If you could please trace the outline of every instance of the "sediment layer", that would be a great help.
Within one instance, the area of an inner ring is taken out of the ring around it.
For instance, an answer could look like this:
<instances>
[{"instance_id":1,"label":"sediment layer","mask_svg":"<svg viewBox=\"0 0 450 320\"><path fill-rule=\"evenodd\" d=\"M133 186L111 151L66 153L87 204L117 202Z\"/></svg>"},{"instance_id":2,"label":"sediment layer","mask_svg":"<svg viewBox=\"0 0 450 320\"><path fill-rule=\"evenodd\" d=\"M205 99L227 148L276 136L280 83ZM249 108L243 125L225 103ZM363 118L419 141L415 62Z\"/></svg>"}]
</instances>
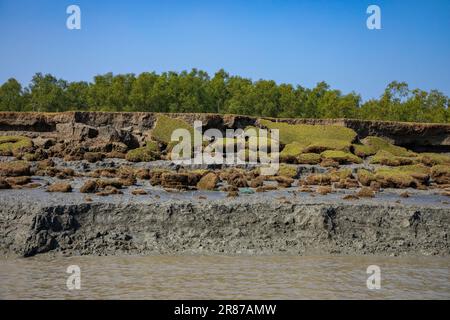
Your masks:
<instances>
[{"instance_id":1,"label":"sediment layer","mask_svg":"<svg viewBox=\"0 0 450 320\"><path fill-rule=\"evenodd\" d=\"M401 205L382 201L372 202L346 203L342 201L302 200L279 201L258 196L245 198L210 200L206 201L178 200L165 201L151 197L144 201L102 201L86 202L74 194L69 197L62 195L64 202L56 197L51 201L23 195L22 201L17 201L18 191L10 191L1 195L2 204L0 208L1 225L0 232L0 250L6 255L30 256L47 252L70 255L159 254L336 254L381 255L449 255L449 238L450 213L447 206Z\"/></svg>"}]
</instances>

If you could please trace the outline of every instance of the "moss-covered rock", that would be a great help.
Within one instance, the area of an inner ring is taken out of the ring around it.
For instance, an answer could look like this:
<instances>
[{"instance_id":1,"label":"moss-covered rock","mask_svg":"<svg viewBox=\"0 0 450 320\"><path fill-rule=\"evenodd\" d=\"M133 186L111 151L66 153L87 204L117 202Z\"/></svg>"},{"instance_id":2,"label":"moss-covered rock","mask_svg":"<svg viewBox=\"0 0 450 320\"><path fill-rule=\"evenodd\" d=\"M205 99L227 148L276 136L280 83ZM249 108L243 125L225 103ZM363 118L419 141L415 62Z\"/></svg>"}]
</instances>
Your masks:
<instances>
[{"instance_id":1,"label":"moss-covered rock","mask_svg":"<svg viewBox=\"0 0 450 320\"><path fill-rule=\"evenodd\" d=\"M20 153L29 151L33 146L31 139L21 136L0 136L0 156L10 156L20 154Z\"/></svg>"},{"instance_id":2,"label":"moss-covered rock","mask_svg":"<svg viewBox=\"0 0 450 320\"><path fill-rule=\"evenodd\" d=\"M304 153L297 156L296 161L299 164L306 164L313 165L318 164L321 162L321 158L320 154L312 153Z\"/></svg>"},{"instance_id":3,"label":"moss-covered rock","mask_svg":"<svg viewBox=\"0 0 450 320\"><path fill-rule=\"evenodd\" d=\"M450 165L436 165L431 168L431 176L436 183L441 184L450 184Z\"/></svg>"},{"instance_id":4,"label":"moss-covered rock","mask_svg":"<svg viewBox=\"0 0 450 320\"><path fill-rule=\"evenodd\" d=\"M388 188L404 188L413 187L413 188L417 187L418 183L416 179L412 177L410 173L401 171L402 170L397 170L393 168L378 168L375 174L376 180L380 183L381 187Z\"/></svg>"},{"instance_id":5,"label":"moss-covered rock","mask_svg":"<svg viewBox=\"0 0 450 320\"><path fill-rule=\"evenodd\" d=\"M351 146L352 146L350 142L345 140L331 139L319 139L321 140L314 141L306 147L304 148L304 152L311 153L320 153L327 150L338 150L348 152L350 152Z\"/></svg>"},{"instance_id":6,"label":"moss-covered rock","mask_svg":"<svg viewBox=\"0 0 450 320\"><path fill-rule=\"evenodd\" d=\"M47 192L65 192L63 193L71 192L72 190L71 184L63 182L58 182L60 183L55 183L51 185L47 188Z\"/></svg>"},{"instance_id":7,"label":"moss-covered rock","mask_svg":"<svg viewBox=\"0 0 450 320\"><path fill-rule=\"evenodd\" d=\"M154 127L151 131L151 137L155 140L161 142L168 145L171 141L171 137L174 130L179 129L185 129L189 131L191 135L191 141L193 141L194 128L190 124L185 121L181 119L176 118L172 118L164 115L159 115L157 119Z\"/></svg>"},{"instance_id":8,"label":"moss-covered rock","mask_svg":"<svg viewBox=\"0 0 450 320\"><path fill-rule=\"evenodd\" d=\"M397 166L408 165L412 164L416 162L416 159L411 157L396 156L387 151L383 150L379 150L370 160L371 165L372 164L377 164L389 166Z\"/></svg>"},{"instance_id":9,"label":"moss-covered rock","mask_svg":"<svg viewBox=\"0 0 450 320\"><path fill-rule=\"evenodd\" d=\"M368 170L364 169L358 169L357 172L357 177L359 182L364 186L370 186L373 181L377 181L376 180L375 174Z\"/></svg>"},{"instance_id":10,"label":"moss-covered rock","mask_svg":"<svg viewBox=\"0 0 450 320\"><path fill-rule=\"evenodd\" d=\"M277 175L279 176L283 176L291 178L296 178L297 176L297 166L293 165L281 164L280 163L279 168Z\"/></svg>"},{"instance_id":11,"label":"moss-covered rock","mask_svg":"<svg viewBox=\"0 0 450 320\"><path fill-rule=\"evenodd\" d=\"M159 159L159 147L157 142L153 141L147 141L145 146L128 151L128 152L125 157L127 161L134 162L146 162L153 161Z\"/></svg>"},{"instance_id":12,"label":"moss-covered rock","mask_svg":"<svg viewBox=\"0 0 450 320\"><path fill-rule=\"evenodd\" d=\"M325 159L331 159L338 162L339 164L354 163L358 164L363 162L362 159L355 155L348 152L336 150L328 150L321 153L321 157Z\"/></svg>"},{"instance_id":13,"label":"moss-covered rock","mask_svg":"<svg viewBox=\"0 0 450 320\"><path fill-rule=\"evenodd\" d=\"M212 171L201 178L197 184L197 189L202 190L214 190L219 180L218 176L214 173Z\"/></svg>"},{"instance_id":14,"label":"moss-covered rock","mask_svg":"<svg viewBox=\"0 0 450 320\"><path fill-rule=\"evenodd\" d=\"M297 161L297 157L301 155L306 145L301 144L297 142L292 142L294 143L287 144L279 154L279 158L280 162L291 163L296 163Z\"/></svg>"},{"instance_id":15,"label":"moss-covered rock","mask_svg":"<svg viewBox=\"0 0 450 320\"><path fill-rule=\"evenodd\" d=\"M345 141L350 143L356 138L356 132L349 128L331 125L315 125L295 124L295 125L282 122L274 122L269 120L261 119L258 122L263 126L269 129L278 129L280 142L283 144L287 144L297 142L301 144L308 145L325 140L336 140Z\"/></svg>"},{"instance_id":16,"label":"moss-covered rock","mask_svg":"<svg viewBox=\"0 0 450 320\"><path fill-rule=\"evenodd\" d=\"M393 145L388 141L385 139L378 137L373 136L369 136L362 140L362 141L364 145L370 146L374 148L377 152L381 150L386 151L395 156L402 157L415 157L417 154L408 150L405 148Z\"/></svg>"},{"instance_id":17,"label":"moss-covered rock","mask_svg":"<svg viewBox=\"0 0 450 320\"><path fill-rule=\"evenodd\" d=\"M31 167L29 163L25 161L12 161L8 162L0 162L0 176L30 176L30 169Z\"/></svg>"},{"instance_id":18,"label":"moss-covered rock","mask_svg":"<svg viewBox=\"0 0 450 320\"><path fill-rule=\"evenodd\" d=\"M376 147L368 145L358 144L353 144L353 149L354 149L353 153L358 156L362 158L365 158L372 155L376 154L377 150Z\"/></svg>"},{"instance_id":19,"label":"moss-covered rock","mask_svg":"<svg viewBox=\"0 0 450 320\"><path fill-rule=\"evenodd\" d=\"M450 165L450 156L445 154L431 153L420 153L418 156L418 160L422 163L429 166L448 164Z\"/></svg>"}]
</instances>

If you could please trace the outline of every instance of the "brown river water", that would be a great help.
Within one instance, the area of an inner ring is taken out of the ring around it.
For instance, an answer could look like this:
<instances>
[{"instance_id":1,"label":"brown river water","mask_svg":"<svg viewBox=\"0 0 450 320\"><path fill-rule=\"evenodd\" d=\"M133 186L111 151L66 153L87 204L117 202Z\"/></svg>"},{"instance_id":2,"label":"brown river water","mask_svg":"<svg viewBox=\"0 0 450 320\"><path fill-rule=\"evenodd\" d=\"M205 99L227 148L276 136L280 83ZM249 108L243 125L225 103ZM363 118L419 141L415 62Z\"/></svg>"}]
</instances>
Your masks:
<instances>
[{"instance_id":1,"label":"brown river water","mask_svg":"<svg viewBox=\"0 0 450 320\"><path fill-rule=\"evenodd\" d=\"M7 299L450 299L449 267L450 258L438 257L307 256L122 256L100 257L94 256L64 257L38 256L31 258L9 259L1 258L0 263L0 299ZM370 275L366 273L368 265L376 265L380 267L381 275L381 288L368 290L366 282ZM80 289L68 290L66 282L70 275L66 272L69 265L77 265L80 269Z\"/></svg>"}]
</instances>

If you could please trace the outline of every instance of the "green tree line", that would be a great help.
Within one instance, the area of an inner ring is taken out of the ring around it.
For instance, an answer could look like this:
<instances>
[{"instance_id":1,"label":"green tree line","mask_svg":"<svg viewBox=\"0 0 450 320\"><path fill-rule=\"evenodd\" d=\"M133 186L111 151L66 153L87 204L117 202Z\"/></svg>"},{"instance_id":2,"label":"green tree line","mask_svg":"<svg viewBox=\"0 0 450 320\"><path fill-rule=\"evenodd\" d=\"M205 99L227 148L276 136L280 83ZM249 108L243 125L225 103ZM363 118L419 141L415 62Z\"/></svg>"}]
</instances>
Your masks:
<instances>
[{"instance_id":1,"label":"green tree line","mask_svg":"<svg viewBox=\"0 0 450 320\"><path fill-rule=\"evenodd\" d=\"M28 86L24 87L12 77L0 86L0 111L39 111L43 112L80 111L136 111L159 112L196 112L229 113L258 116L316 118L349 118L362 119L445 123L450 122L449 98L437 90L425 91L418 89L410 89L405 82L391 82L378 99L372 99L363 103L359 94L352 92L344 95L340 90L333 89L325 82L320 82L313 89L287 84L279 84L271 80L260 80L256 81L238 76L233 76L221 69L211 77L203 71L195 69L190 71L155 73L145 72L138 75L130 74L122 74L114 75L110 73L95 76L92 82L70 82L56 78L49 74L36 73Z\"/></svg>"}]
</instances>

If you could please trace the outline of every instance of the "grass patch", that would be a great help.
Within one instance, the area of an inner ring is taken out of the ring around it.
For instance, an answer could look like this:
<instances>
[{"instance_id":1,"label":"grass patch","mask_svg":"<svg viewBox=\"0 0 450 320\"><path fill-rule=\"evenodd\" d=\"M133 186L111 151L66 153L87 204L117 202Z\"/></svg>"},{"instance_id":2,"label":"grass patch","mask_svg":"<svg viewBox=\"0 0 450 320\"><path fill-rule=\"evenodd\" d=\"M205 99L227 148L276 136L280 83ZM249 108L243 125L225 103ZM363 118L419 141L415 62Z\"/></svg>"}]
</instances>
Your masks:
<instances>
[{"instance_id":1,"label":"grass patch","mask_svg":"<svg viewBox=\"0 0 450 320\"><path fill-rule=\"evenodd\" d=\"M301 155L302 154L305 147L305 145L296 142L292 142L294 143L287 144L280 153L279 156L280 161L283 162L292 163L296 162L297 157Z\"/></svg>"},{"instance_id":2,"label":"grass patch","mask_svg":"<svg viewBox=\"0 0 450 320\"><path fill-rule=\"evenodd\" d=\"M354 154L362 158L365 158L372 155L376 154L377 150L375 147L369 145L357 144L353 144Z\"/></svg>"},{"instance_id":3,"label":"grass patch","mask_svg":"<svg viewBox=\"0 0 450 320\"><path fill-rule=\"evenodd\" d=\"M370 186L371 183L376 180L375 174L368 170L364 169L358 169L357 172L358 181L364 186Z\"/></svg>"},{"instance_id":4,"label":"grass patch","mask_svg":"<svg viewBox=\"0 0 450 320\"><path fill-rule=\"evenodd\" d=\"M363 162L362 159L355 155L348 152L336 150L328 150L321 153L322 158L327 159L331 159L339 163L339 164L352 163L356 163L358 164Z\"/></svg>"},{"instance_id":5,"label":"grass patch","mask_svg":"<svg viewBox=\"0 0 450 320\"><path fill-rule=\"evenodd\" d=\"M356 132L349 128L340 126L326 125L312 125L298 124L294 125L280 122L274 122L260 118L259 123L268 129L279 129L279 139L281 143L286 145L295 142L308 146L314 143L319 143L325 140L338 140L350 143L356 138Z\"/></svg>"},{"instance_id":6,"label":"grass patch","mask_svg":"<svg viewBox=\"0 0 450 320\"><path fill-rule=\"evenodd\" d=\"M415 158L406 157L400 156L396 156L387 151L383 150L380 150L371 158L370 163L373 164L378 164L390 166L394 166L409 165L415 163Z\"/></svg>"},{"instance_id":7,"label":"grass patch","mask_svg":"<svg viewBox=\"0 0 450 320\"><path fill-rule=\"evenodd\" d=\"M304 153L299 155L298 155L296 159L298 164L309 164L311 165L318 164L321 162L321 158L320 154L312 153ZM280 158L281 160L281 156L280 154Z\"/></svg>"},{"instance_id":8,"label":"grass patch","mask_svg":"<svg viewBox=\"0 0 450 320\"><path fill-rule=\"evenodd\" d=\"M295 178L297 175L297 167L295 166L284 164L280 164L277 176L283 176L291 178Z\"/></svg>"},{"instance_id":9,"label":"grass patch","mask_svg":"<svg viewBox=\"0 0 450 320\"><path fill-rule=\"evenodd\" d=\"M393 145L388 141L382 138L373 136L369 136L362 140L362 141L364 145L370 146L374 148L377 152L381 150L384 151L388 152L393 155L395 156L402 157L413 157L417 156L417 154L408 150L405 148Z\"/></svg>"},{"instance_id":10,"label":"grass patch","mask_svg":"<svg viewBox=\"0 0 450 320\"><path fill-rule=\"evenodd\" d=\"M0 162L0 176L27 176L31 175L30 172L30 165L28 162L24 161L10 161L8 162Z\"/></svg>"},{"instance_id":11,"label":"grass patch","mask_svg":"<svg viewBox=\"0 0 450 320\"><path fill-rule=\"evenodd\" d=\"M147 141L146 146L134 149L129 151L126 155L126 160L133 162L146 162L153 161L159 159L159 150L158 143L154 141Z\"/></svg>"},{"instance_id":12,"label":"grass patch","mask_svg":"<svg viewBox=\"0 0 450 320\"><path fill-rule=\"evenodd\" d=\"M377 181L379 182L382 187L389 188L401 188L416 187L417 185L417 181L409 173L396 170L392 168L381 168L376 171L375 176Z\"/></svg>"},{"instance_id":13,"label":"grass patch","mask_svg":"<svg viewBox=\"0 0 450 320\"><path fill-rule=\"evenodd\" d=\"M439 165L446 164L450 164L450 156L444 154L432 153L420 153L418 156L418 160L422 163L429 166Z\"/></svg>"},{"instance_id":14,"label":"grass patch","mask_svg":"<svg viewBox=\"0 0 450 320\"><path fill-rule=\"evenodd\" d=\"M436 165L431 168L431 176L436 183L441 184L450 184L450 165Z\"/></svg>"},{"instance_id":15,"label":"grass patch","mask_svg":"<svg viewBox=\"0 0 450 320\"><path fill-rule=\"evenodd\" d=\"M21 151L32 147L33 145L31 139L21 136L0 136L0 155L3 156L8 156L15 155L16 153Z\"/></svg>"},{"instance_id":16,"label":"grass patch","mask_svg":"<svg viewBox=\"0 0 450 320\"><path fill-rule=\"evenodd\" d=\"M179 129L185 129L189 131L191 135L191 141L193 141L194 128L189 124L185 121L181 119L168 117L169 116L159 115L155 125L151 132L151 135L154 140L162 142L168 145L171 141L171 136L174 130Z\"/></svg>"},{"instance_id":17,"label":"grass patch","mask_svg":"<svg viewBox=\"0 0 450 320\"><path fill-rule=\"evenodd\" d=\"M327 150L336 150L348 152L350 151L352 145L349 141L333 139L320 139L322 140L315 141L310 144L304 148L304 152L309 153L320 153Z\"/></svg>"}]
</instances>

